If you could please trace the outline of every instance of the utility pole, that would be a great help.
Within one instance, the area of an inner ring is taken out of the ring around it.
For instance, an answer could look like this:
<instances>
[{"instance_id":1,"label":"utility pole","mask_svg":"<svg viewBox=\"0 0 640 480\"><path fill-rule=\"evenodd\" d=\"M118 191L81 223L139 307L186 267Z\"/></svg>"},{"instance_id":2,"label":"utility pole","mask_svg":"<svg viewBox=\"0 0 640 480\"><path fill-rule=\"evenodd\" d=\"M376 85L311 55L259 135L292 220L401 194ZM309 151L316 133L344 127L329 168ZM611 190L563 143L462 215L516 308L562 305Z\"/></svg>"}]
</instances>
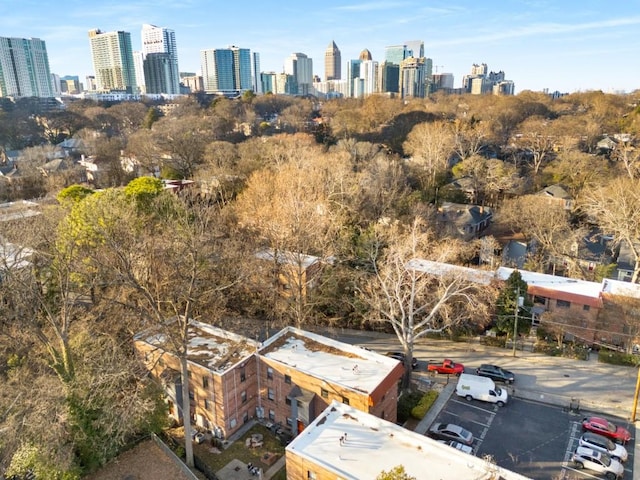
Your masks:
<instances>
[{"instance_id":1,"label":"utility pole","mask_svg":"<svg viewBox=\"0 0 640 480\"><path fill-rule=\"evenodd\" d=\"M517 344L516 342L517 338L518 324L518 317L519 309L523 304L524 298L520 296L520 287L518 286L517 290L516 307L514 317L514 323L513 346L513 357L516 357L516 348Z\"/></svg>"},{"instance_id":2,"label":"utility pole","mask_svg":"<svg viewBox=\"0 0 640 480\"><path fill-rule=\"evenodd\" d=\"M633 405L631 417L631 421L634 422L636 421L636 413L638 402L638 398L640 390L640 368L639 368L637 376L637 380L635 392L633 401Z\"/></svg>"}]
</instances>

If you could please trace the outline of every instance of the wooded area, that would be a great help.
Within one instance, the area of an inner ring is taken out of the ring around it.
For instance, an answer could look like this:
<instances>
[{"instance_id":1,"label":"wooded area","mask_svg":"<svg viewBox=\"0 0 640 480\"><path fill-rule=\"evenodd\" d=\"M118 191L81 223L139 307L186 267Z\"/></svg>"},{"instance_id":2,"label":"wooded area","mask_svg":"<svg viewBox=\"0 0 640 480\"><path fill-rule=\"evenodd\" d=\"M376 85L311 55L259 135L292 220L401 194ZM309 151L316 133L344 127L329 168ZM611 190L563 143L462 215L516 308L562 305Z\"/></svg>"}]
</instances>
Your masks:
<instances>
[{"instance_id":1,"label":"wooded area","mask_svg":"<svg viewBox=\"0 0 640 480\"><path fill-rule=\"evenodd\" d=\"M73 479L98 467L139 436L163 428L166 418L161 391L132 353L132 335L151 326L162 326L185 370L188 319L218 325L232 318L242 334L242 318L262 319L267 331L286 326L328 325L394 331L410 360L414 341L432 332L478 333L493 321L499 292L458 277L438 278L406 267L413 258L467 265L500 263L496 239L462 238L442 226L440 207L445 202L475 205L492 210L494 227L537 243L525 266L532 271L548 272L551 258L565 258L567 276L598 281L611 270L584 268L573 246L595 229L612 237L611 249L627 244L635 263L631 282L638 283L640 267L640 93L621 96L588 91L558 98L527 91L515 96L442 96L406 101L381 96L326 101L271 95L226 99L185 98L174 105L127 103L108 105L76 100L60 111L41 111L35 101L0 101L0 202L39 199L41 215L0 221L0 472L21 473L31 467L39 478ZM573 201L555 205L537 193L550 185L562 185ZM189 180L172 192L161 180ZM77 145L61 154L60 142L75 139Z\"/></svg>"}]
</instances>

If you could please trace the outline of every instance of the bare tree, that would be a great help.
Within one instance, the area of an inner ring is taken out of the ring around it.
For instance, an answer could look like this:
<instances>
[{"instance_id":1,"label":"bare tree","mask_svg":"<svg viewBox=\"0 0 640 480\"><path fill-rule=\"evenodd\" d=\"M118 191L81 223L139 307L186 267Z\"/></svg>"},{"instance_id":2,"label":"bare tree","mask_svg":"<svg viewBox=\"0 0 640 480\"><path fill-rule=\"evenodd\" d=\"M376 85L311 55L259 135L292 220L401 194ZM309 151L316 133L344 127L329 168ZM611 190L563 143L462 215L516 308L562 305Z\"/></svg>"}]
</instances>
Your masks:
<instances>
[{"instance_id":1,"label":"bare tree","mask_svg":"<svg viewBox=\"0 0 640 480\"><path fill-rule=\"evenodd\" d=\"M437 175L442 172L448 170L450 157L454 151L454 136L448 124L444 122L424 122L417 125L412 129L403 145L404 152L412 157L412 162L416 167L423 188L435 187Z\"/></svg>"},{"instance_id":2,"label":"bare tree","mask_svg":"<svg viewBox=\"0 0 640 480\"><path fill-rule=\"evenodd\" d=\"M318 258L319 262L314 268L322 270L334 252L333 242L343 223L345 197L351 190L349 186L350 167L343 157L320 156L317 148L297 150L295 159L288 159L283 150L278 157L279 164L275 167L257 171L249 178L246 188L238 198L235 207L240 226L258 238L262 246L270 250L267 256L273 265L271 278L274 286L273 298L275 311L284 311L298 327L307 320L312 304L310 300L310 284L317 281L319 270L311 277L307 273L311 256ZM286 296L277 292L278 288L287 288Z\"/></svg>"},{"instance_id":3,"label":"bare tree","mask_svg":"<svg viewBox=\"0 0 640 480\"><path fill-rule=\"evenodd\" d=\"M582 208L589 214L594 217L605 233L611 234L615 237L614 242L618 245L622 242L626 243L632 254L635 262L632 283L638 283L640 279L640 190L637 179L623 178L618 178L603 186L587 192L582 201Z\"/></svg>"},{"instance_id":4,"label":"bare tree","mask_svg":"<svg viewBox=\"0 0 640 480\"><path fill-rule=\"evenodd\" d=\"M372 321L386 324L393 329L405 353L405 373L402 386L408 388L411 377L411 364L415 342L430 333L439 332L458 326L466 322L481 324L489 319L488 303L484 300L491 296L492 289L484 285L479 285L458 274L448 275L437 275L418 268L412 260L429 258L445 262L456 258L462 248L454 242L439 245L430 233L418 219L409 226L394 225L388 229L380 229L376 238L371 242L370 259L372 274L364 278L362 284L358 286L359 296L369 307Z\"/></svg>"}]
</instances>

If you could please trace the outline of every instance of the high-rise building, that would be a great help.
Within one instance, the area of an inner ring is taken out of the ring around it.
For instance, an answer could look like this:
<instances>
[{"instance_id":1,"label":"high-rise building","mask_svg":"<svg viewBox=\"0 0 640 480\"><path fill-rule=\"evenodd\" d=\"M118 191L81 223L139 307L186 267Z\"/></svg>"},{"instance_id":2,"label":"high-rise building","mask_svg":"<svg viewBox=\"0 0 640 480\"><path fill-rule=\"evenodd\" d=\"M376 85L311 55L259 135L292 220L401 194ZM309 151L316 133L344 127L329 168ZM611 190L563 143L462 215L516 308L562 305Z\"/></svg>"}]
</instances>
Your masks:
<instances>
[{"instance_id":1,"label":"high-rise building","mask_svg":"<svg viewBox=\"0 0 640 480\"><path fill-rule=\"evenodd\" d=\"M325 52L325 81L334 80L341 80L341 53L338 47L334 41L332 41L327 48Z\"/></svg>"},{"instance_id":2,"label":"high-rise building","mask_svg":"<svg viewBox=\"0 0 640 480\"><path fill-rule=\"evenodd\" d=\"M179 74L176 74L175 69L177 66L172 57L169 53L150 53L145 56L144 61L145 94L175 94L175 81Z\"/></svg>"},{"instance_id":3,"label":"high-rise building","mask_svg":"<svg viewBox=\"0 0 640 480\"><path fill-rule=\"evenodd\" d=\"M250 49L231 46L230 49L232 50L233 54L234 82L238 90L242 92L244 91L253 90L252 69L251 53Z\"/></svg>"},{"instance_id":4,"label":"high-rise building","mask_svg":"<svg viewBox=\"0 0 640 480\"><path fill-rule=\"evenodd\" d=\"M312 92L313 76L313 66L312 59L303 53L297 52L292 54L285 60L284 69L284 73L294 76L294 90L293 94L302 95L307 95Z\"/></svg>"},{"instance_id":5,"label":"high-rise building","mask_svg":"<svg viewBox=\"0 0 640 480\"><path fill-rule=\"evenodd\" d=\"M401 45L389 46L385 47L385 61L396 65L400 65L402 61L409 57L411 52L405 44Z\"/></svg>"},{"instance_id":6,"label":"high-rise building","mask_svg":"<svg viewBox=\"0 0 640 480\"><path fill-rule=\"evenodd\" d=\"M410 57L402 62L400 66L400 93L402 98L413 97L424 98L426 94L426 88L427 78L425 64L425 57L420 58Z\"/></svg>"},{"instance_id":7,"label":"high-rise building","mask_svg":"<svg viewBox=\"0 0 640 480\"><path fill-rule=\"evenodd\" d=\"M103 32L98 29L91 29L89 35L93 63L98 91L125 91L129 93L136 93L135 71L130 33L122 31Z\"/></svg>"},{"instance_id":8,"label":"high-rise building","mask_svg":"<svg viewBox=\"0 0 640 480\"><path fill-rule=\"evenodd\" d=\"M347 82L347 97L354 97L358 96L359 86L360 70L360 66L362 62L360 59L351 59L347 64L346 80Z\"/></svg>"},{"instance_id":9,"label":"high-rise building","mask_svg":"<svg viewBox=\"0 0 640 480\"><path fill-rule=\"evenodd\" d=\"M252 52L252 61L251 65L252 69L252 80L253 92L256 94L261 94L263 93L261 77L260 60L260 56L258 52Z\"/></svg>"},{"instance_id":10,"label":"high-rise building","mask_svg":"<svg viewBox=\"0 0 640 480\"><path fill-rule=\"evenodd\" d=\"M365 60L361 62L360 69L360 77L362 81L362 95L365 96L372 95L378 91L378 62L371 60Z\"/></svg>"},{"instance_id":11,"label":"high-rise building","mask_svg":"<svg viewBox=\"0 0 640 480\"><path fill-rule=\"evenodd\" d=\"M225 49L210 49L201 51L201 67L203 78L205 91L211 93L222 93L230 95L237 94L247 90L252 90L252 73L251 54L249 49L240 48L233 46Z\"/></svg>"},{"instance_id":12,"label":"high-rise building","mask_svg":"<svg viewBox=\"0 0 640 480\"><path fill-rule=\"evenodd\" d=\"M379 68L379 77L378 86L380 92L389 93L399 93L400 65L385 61Z\"/></svg>"},{"instance_id":13,"label":"high-rise building","mask_svg":"<svg viewBox=\"0 0 640 480\"><path fill-rule=\"evenodd\" d=\"M146 85L144 71L144 53L141 51L133 51L134 68L137 88L139 93L144 94L146 93Z\"/></svg>"},{"instance_id":14,"label":"high-rise building","mask_svg":"<svg viewBox=\"0 0 640 480\"><path fill-rule=\"evenodd\" d=\"M142 27L141 37L142 41L142 52L145 57L152 53L165 53L169 55L170 62L163 61L163 70L156 72L162 79L150 79L155 86L166 83L167 79L170 79L169 83L163 87L166 91L154 93L180 94L180 84L177 49L175 34L173 30L148 24L144 24ZM157 61L153 68L146 69L153 72L158 66Z\"/></svg>"},{"instance_id":15,"label":"high-rise building","mask_svg":"<svg viewBox=\"0 0 640 480\"><path fill-rule=\"evenodd\" d=\"M54 97L54 92L45 41L36 38L25 39L19 38L0 37L0 97L10 96L15 97Z\"/></svg>"}]
</instances>

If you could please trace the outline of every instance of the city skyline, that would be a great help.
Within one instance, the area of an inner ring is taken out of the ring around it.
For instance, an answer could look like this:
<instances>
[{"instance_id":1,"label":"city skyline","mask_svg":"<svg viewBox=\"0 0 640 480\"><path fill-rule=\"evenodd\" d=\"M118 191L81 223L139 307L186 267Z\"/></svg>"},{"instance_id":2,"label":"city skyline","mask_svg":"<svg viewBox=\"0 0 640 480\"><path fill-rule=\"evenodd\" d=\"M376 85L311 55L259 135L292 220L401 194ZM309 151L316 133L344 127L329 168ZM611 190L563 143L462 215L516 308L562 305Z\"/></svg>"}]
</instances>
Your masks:
<instances>
[{"instance_id":1,"label":"city skyline","mask_svg":"<svg viewBox=\"0 0 640 480\"><path fill-rule=\"evenodd\" d=\"M598 0L555 2L543 0L518 2L514 5L499 1L473 2L463 1L445 2L393 1L344 2L330 0L304 10L287 5L274 9L261 2L245 2L246 8L241 11L229 4L212 6L203 0L188 0L178 3L166 0L104 1L99 9L86 8L87 3L74 0L65 3L64 9L32 0L26 0L15 5L0 5L0 35L5 37L38 38L46 43L51 72L61 76L78 75L81 81L94 74L87 32L96 27L106 32L122 30L131 33L132 50L141 50L141 25L152 24L175 31L180 71L200 72L201 50L227 48L232 45L259 53L262 71L282 72L287 58L294 52L304 53L312 60L314 74L324 79L324 56L327 47L333 40L341 51L343 73L347 63L367 48L379 63L384 59L385 47L415 40L424 41L425 56L432 59L434 73L453 73L457 88L474 63L486 63L490 71L504 71L507 77L515 82L517 92L528 89L570 92L581 90L630 91L640 88L640 68L637 58L640 42L636 32L640 23L640 0L632 0L605 4Z\"/></svg>"}]
</instances>

